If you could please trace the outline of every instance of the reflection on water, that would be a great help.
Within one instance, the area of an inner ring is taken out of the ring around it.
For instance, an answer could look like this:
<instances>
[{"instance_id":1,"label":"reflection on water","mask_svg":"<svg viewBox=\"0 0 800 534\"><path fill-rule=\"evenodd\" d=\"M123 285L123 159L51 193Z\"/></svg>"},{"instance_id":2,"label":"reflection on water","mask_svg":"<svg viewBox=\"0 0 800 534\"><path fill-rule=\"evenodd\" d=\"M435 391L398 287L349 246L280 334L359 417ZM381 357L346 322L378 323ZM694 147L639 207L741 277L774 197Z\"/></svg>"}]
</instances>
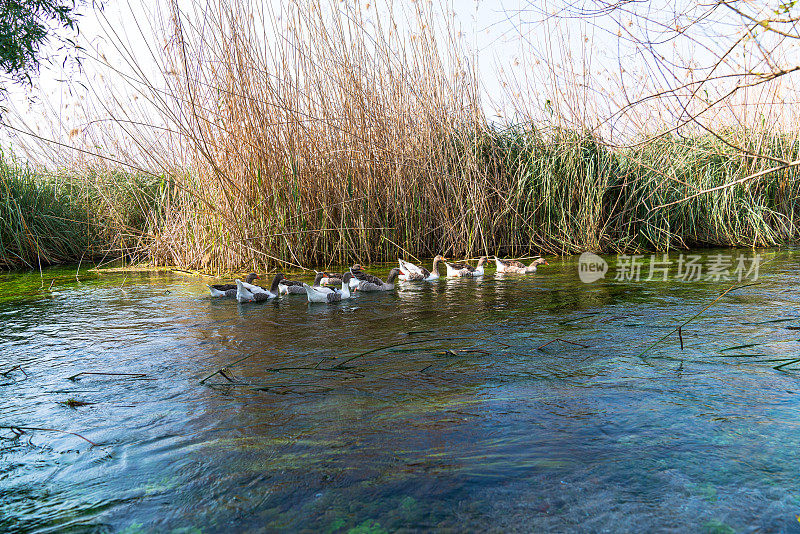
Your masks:
<instances>
[{"instance_id":1,"label":"reflection on water","mask_svg":"<svg viewBox=\"0 0 800 534\"><path fill-rule=\"evenodd\" d=\"M381 532L400 528L515 531L800 531L799 371L773 368L800 356L800 311L795 287L798 252L767 253L759 284L734 292L682 329L683 351L675 335L639 358L643 349L716 298L730 284L705 282L579 282L576 259L554 260L533 277L498 276L408 284L389 294L363 294L338 305L308 305L301 295L249 306L208 297L203 280L162 273L81 277L66 271L0 275L0 354L0 425L20 427L24 433L0 429L0 531L225 532L291 530Z\"/></svg>"}]
</instances>

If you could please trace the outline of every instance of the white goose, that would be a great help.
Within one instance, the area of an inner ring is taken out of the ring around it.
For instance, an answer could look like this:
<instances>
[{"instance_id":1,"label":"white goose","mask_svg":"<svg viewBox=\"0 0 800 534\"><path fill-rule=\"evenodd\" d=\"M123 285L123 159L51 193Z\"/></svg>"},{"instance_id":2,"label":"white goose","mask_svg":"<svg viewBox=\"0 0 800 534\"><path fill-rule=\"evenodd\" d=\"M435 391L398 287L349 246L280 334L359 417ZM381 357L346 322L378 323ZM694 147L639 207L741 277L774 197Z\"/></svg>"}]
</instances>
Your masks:
<instances>
[{"instance_id":1,"label":"white goose","mask_svg":"<svg viewBox=\"0 0 800 534\"><path fill-rule=\"evenodd\" d=\"M313 303L332 303L350 299L351 295L349 286L349 282L352 275L349 273L345 273L342 279L342 286L341 290L333 290L327 291L331 288L313 287L304 283L303 286L307 294L308 302Z\"/></svg>"},{"instance_id":2,"label":"white goose","mask_svg":"<svg viewBox=\"0 0 800 534\"><path fill-rule=\"evenodd\" d=\"M279 285L284 276L282 273L277 273L273 279L271 286L269 290L263 288L237 279L236 282L237 289L236 298L240 303L249 302L262 302L276 297L280 294Z\"/></svg>"},{"instance_id":3,"label":"white goose","mask_svg":"<svg viewBox=\"0 0 800 534\"><path fill-rule=\"evenodd\" d=\"M478 277L484 275L484 265L488 260L487 256L482 256L479 260L477 267L473 267L466 263L451 263L445 262L447 267L447 277Z\"/></svg>"},{"instance_id":4,"label":"white goose","mask_svg":"<svg viewBox=\"0 0 800 534\"><path fill-rule=\"evenodd\" d=\"M333 293L339 290L335 288L326 286L321 283L326 280L327 273L321 272L317 272L312 288L318 292L329 293ZM305 288L305 284L301 285L304 293L306 293ZM340 279L339 284L342 283Z\"/></svg>"},{"instance_id":5,"label":"white goose","mask_svg":"<svg viewBox=\"0 0 800 534\"><path fill-rule=\"evenodd\" d=\"M208 287L213 297L221 297L236 298L237 286L235 282L234 283L222 284L210 284ZM254 280L259 279L259 276L255 273L249 273L245 279L247 284L252 284Z\"/></svg>"},{"instance_id":6,"label":"white goose","mask_svg":"<svg viewBox=\"0 0 800 534\"><path fill-rule=\"evenodd\" d=\"M438 254L433 260L432 269L431 271L400 259L398 259L401 273L398 279L405 281L432 281L437 279L440 277L439 268L440 263L447 259Z\"/></svg>"}]
</instances>

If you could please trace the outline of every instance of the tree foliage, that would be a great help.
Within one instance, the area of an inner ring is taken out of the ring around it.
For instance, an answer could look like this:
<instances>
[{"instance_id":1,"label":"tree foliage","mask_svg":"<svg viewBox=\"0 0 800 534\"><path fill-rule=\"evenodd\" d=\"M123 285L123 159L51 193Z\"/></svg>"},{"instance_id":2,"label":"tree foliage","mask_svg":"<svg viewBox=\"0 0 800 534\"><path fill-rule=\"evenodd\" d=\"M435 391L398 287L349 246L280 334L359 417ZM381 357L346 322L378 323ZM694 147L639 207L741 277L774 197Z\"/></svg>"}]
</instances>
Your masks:
<instances>
[{"instance_id":1,"label":"tree foliage","mask_svg":"<svg viewBox=\"0 0 800 534\"><path fill-rule=\"evenodd\" d=\"M52 35L59 30L66 30L73 32L77 30L76 0L0 0L0 71L16 82L29 83L31 74L37 72L40 64L42 47L47 44ZM74 46L68 39L61 42Z\"/></svg>"}]
</instances>

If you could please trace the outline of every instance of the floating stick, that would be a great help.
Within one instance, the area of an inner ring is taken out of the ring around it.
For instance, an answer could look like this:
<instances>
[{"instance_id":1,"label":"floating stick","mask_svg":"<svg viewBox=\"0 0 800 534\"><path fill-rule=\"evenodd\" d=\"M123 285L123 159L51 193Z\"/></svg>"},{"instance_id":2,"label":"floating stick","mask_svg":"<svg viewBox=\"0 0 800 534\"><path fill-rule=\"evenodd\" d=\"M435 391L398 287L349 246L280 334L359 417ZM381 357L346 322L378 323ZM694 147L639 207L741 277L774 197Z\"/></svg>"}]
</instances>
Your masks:
<instances>
[{"instance_id":1,"label":"floating stick","mask_svg":"<svg viewBox=\"0 0 800 534\"><path fill-rule=\"evenodd\" d=\"M55 432L72 435L77 437L89 443L93 446L99 446L98 444L81 435L77 433L55 429L34 427L30 427L11 425L0 425L0 428L10 429L13 432L19 436L20 435L24 434L26 430L31 431L46 431Z\"/></svg>"},{"instance_id":2,"label":"floating stick","mask_svg":"<svg viewBox=\"0 0 800 534\"><path fill-rule=\"evenodd\" d=\"M782 364L773 367L773 369L780 370L784 367L797 363L800 363L800 358L796 358Z\"/></svg>"},{"instance_id":3,"label":"floating stick","mask_svg":"<svg viewBox=\"0 0 800 534\"><path fill-rule=\"evenodd\" d=\"M747 343L749 344L745 344L722 349L719 351L722 352L740 349L747 348L760 345L762 343Z\"/></svg>"},{"instance_id":4,"label":"floating stick","mask_svg":"<svg viewBox=\"0 0 800 534\"><path fill-rule=\"evenodd\" d=\"M200 384L204 384L208 379L219 373L225 378L232 382L232 379L221 373L223 372L227 372L228 368L252 357L256 355L262 354L267 351L265 350L259 352L255 352L243 357L220 368L216 370L212 373L201 379ZM286 352L276 348L271 349L282 353L288 355Z\"/></svg>"},{"instance_id":5,"label":"floating stick","mask_svg":"<svg viewBox=\"0 0 800 534\"><path fill-rule=\"evenodd\" d=\"M800 319L800 317L791 317L789 318L782 318L756 322L746 322L741 324L748 325L759 325L784 322L792 321Z\"/></svg>"},{"instance_id":6,"label":"floating stick","mask_svg":"<svg viewBox=\"0 0 800 534\"><path fill-rule=\"evenodd\" d=\"M677 327L671 330L637 355L640 358L644 359L644 355L663 341L696 318L715 304L731 291L760 284L758 282L737 286L731 286L705 307Z\"/></svg>"},{"instance_id":7,"label":"floating stick","mask_svg":"<svg viewBox=\"0 0 800 534\"><path fill-rule=\"evenodd\" d=\"M113 376L125 376L131 378L146 378L148 375L141 373L124 373L102 372L82 372L75 375L68 377L67 379L75 382L77 378L83 375Z\"/></svg>"},{"instance_id":8,"label":"floating stick","mask_svg":"<svg viewBox=\"0 0 800 534\"><path fill-rule=\"evenodd\" d=\"M569 344L578 346L584 348L590 348L588 347L590 346L581 344L582 343L573 342L559 338L556 338L538 347L537 350L541 350L552 343L557 342L561 342Z\"/></svg>"},{"instance_id":9,"label":"floating stick","mask_svg":"<svg viewBox=\"0 0 800 534\"><path fill-rule=\"evenodd\" d=\"M512 346L495 340L475 337L461 336L455 337L437 338L399 343L381 347L357 354L348 358L332 367L334 369L338 368L340 369L346 364L355 359L374 353L384 350L406 345L424 343L431 343L439 341L466 340L476 340L485 341L501 345L507 348Z\"/></svg>"},{"instance_id":10,"label":"floating stick","mask_svg":"<svg viewBox=\"0 0 800 534\"><path fill-rule=\"evenodd\" d=\"M7 371L0 373L4 376L7 376L13 372L13 371L18 370L22 372L27 378L29 376L28 375L21 366L22 365L16 365Z\"/></svg>"},{"instance_id":11,"label":"floating stick","mask_svg":"<svg viewBox=\"0 0 800 534\"><path fill-rule=\"evenodd\" d=\"M216 370L212 373L205 377L200 381L200 384L204 384L208 379L219 373L220 373L229 367L241 362L259 353L253 353L243 357L223 367ZM226 379L230 380L227 376Z\"/></svg>"}]
</instances>

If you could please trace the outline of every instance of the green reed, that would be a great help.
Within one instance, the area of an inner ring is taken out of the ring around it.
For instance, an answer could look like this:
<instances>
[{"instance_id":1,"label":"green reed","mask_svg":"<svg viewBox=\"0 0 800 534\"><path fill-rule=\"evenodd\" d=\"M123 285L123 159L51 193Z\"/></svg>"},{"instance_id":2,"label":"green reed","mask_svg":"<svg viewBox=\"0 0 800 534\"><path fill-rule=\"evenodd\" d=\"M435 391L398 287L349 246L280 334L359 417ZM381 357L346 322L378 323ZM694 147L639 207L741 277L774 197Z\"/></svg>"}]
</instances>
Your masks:
<instances>
[{"instance_id":1,"label":"green reed","mask_svg":"<svg viewBox=\"0 0 800 534\"><path fill-rule=\"evenodd\" d=\"M291 166L274 171L254 161L250 173L226 194L202 172L169 178L109 171L87 170L47 175L4 161L0 165L2 187L0 265L13 268L109 257L219 271L296 266L310 267L391 260L404 253L397 246L419 257L442 253L452 257L473 257L485 254L519 256L534 253L564 254L585 251L636 251L709 246L773 246L797 239L796 217L800 192L795 170L775 172L745 183L675 203L704 190L723 185L767 168L773 162L748 156L712 136L689 138L663 137L629 149L612 150L588 133L554 130L545 133L534 128L484 126L479 129L443 132L413 161L401 167L382 159L338 161L336 166ZM760 134L757 140L743 133L726 132L738 145L781 160L798 159L797 137Z\"/></svg>"}]
</instances>

